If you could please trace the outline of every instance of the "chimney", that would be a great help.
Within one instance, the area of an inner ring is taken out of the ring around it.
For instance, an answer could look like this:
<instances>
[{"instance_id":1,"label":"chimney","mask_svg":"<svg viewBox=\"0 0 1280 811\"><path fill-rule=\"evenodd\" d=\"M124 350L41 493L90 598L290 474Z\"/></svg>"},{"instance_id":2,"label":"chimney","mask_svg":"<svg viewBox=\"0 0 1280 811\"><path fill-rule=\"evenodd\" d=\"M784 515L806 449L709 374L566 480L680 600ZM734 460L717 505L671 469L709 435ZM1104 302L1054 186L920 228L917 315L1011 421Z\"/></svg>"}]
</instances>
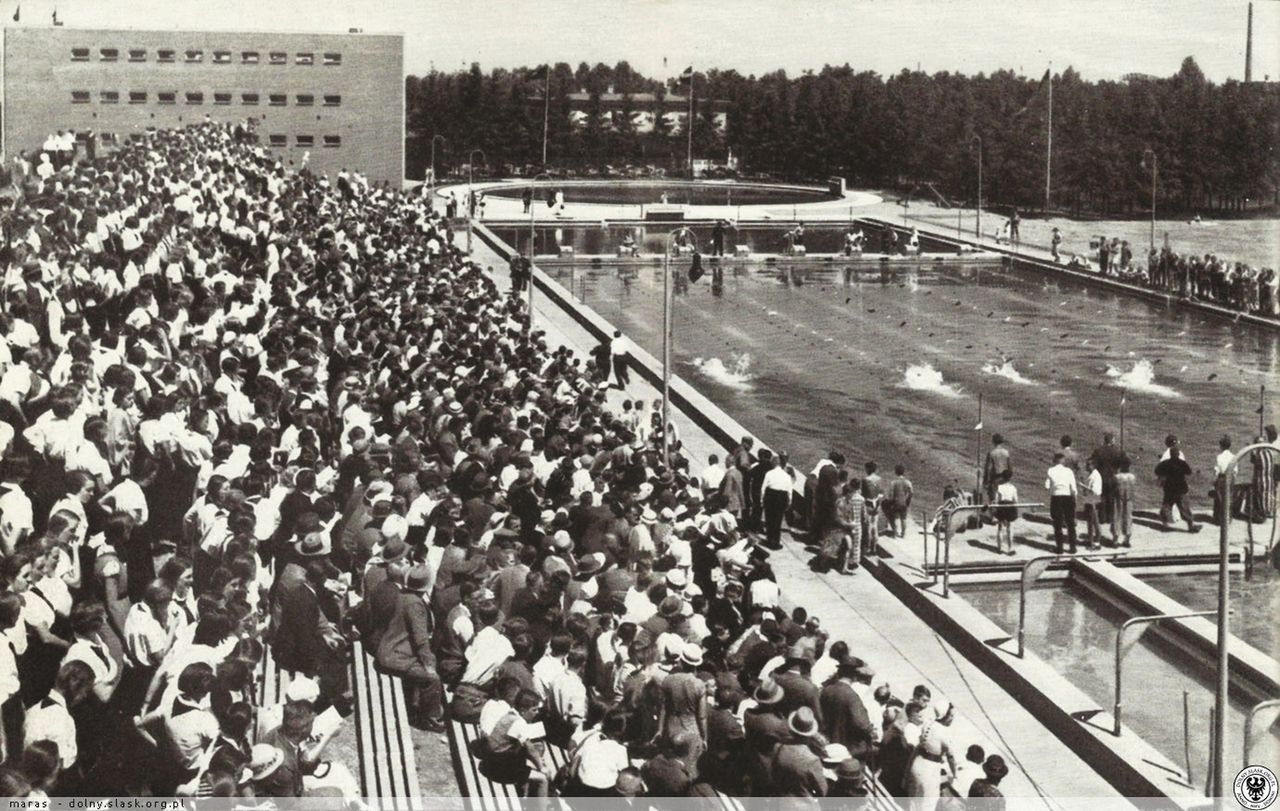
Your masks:
<instances>
[{"instance_id":1,"label":"chimney","mask_svg":"<svg viewBox=\"0 0 1280 811\"><path fill-rule=\"evenodd\" d=\"M1251 82L1252 78L1251 74L1252 62L1252 37L1253 5L1251 1L1248 5L1246 52L1246 60L1244 78L1245 83Z\"/></svg>"}]
</instances>

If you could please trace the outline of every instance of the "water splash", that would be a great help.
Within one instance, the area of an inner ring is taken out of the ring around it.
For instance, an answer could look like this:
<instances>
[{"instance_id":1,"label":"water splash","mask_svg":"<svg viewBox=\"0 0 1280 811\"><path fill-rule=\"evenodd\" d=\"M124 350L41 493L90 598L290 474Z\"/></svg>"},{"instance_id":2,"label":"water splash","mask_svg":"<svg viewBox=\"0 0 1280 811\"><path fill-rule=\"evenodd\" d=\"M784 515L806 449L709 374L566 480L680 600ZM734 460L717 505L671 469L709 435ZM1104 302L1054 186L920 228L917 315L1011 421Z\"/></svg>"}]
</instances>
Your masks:
<instances>
[{"instance_id":1,"label":"water splash","mask_svg":"<svg viewBox=\"0 0 1280 811\"><path fill-rule=\"evenodd\" d=\"M1176 398L1182 396L1170 387L1155 382L1155 369L1153 363L1145 359L1140 359L1127 371L1123 371L1115 366L1107 365L1106 375L1113 380L1116 386L1130 391L1147 393L1167 398Z\"/></svg>"},{"instance_id":2,"label":"water splash","mask_svg":"<svg viewBox=\"0 0 1280 811\"><path fill-rule=\"evenodd\" d=\"M1030 386L1039 385L1034 381L1024 376L1016 369L1011 360L1003 359L1001 363L989 362L983 365L982 371L987 374L1000 377L1017 384Z\"/></svg>"},{"instance_id":3,"label":"water splash","mask_svg":"<svg viewBox=\"0 0 1280 811\"><path fill-rule=\"evenodd\" d=\"M718 357L705 358L697 357L692 362L693 366L702 374L713 381L725 386L741 390L751 389L754 378L750 373L751 358L747 352L740 355L730 355L730 362L726 363Z\"/></svg>"},{"instance_id":4,"label":"water splash","mask_svg":"<svg viewBox=\"0 0 1280 811\"><path fill-rule=\"evenodd\" d=\"M932 392L950 398L962 397L961 390L945 382L942 373L938 371L931 365L927 364L912 364L906 368L903 379L899 386L911 390Z\"/></svg>"}]
</instances>

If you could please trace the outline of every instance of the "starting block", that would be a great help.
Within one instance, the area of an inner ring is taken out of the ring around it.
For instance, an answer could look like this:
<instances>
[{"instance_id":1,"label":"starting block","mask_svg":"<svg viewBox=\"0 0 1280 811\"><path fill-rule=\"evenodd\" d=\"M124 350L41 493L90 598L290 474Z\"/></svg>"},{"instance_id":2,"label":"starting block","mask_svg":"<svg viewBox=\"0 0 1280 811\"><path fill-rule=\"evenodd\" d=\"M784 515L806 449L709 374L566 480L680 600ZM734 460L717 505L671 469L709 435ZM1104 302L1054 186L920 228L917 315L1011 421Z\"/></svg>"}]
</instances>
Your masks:
<instances>
[{"instance_id":1,"label":"starting block","mask_svg":"<svg viewBox=\"0 0 1280 811\"><path fill-rule=\"evenodd\" d=\"M562 245L558 247L558 256L572 258L574 255L574 248L571 246Z\"/></svg>"},{"instance_id":2,"label":"starting block","mask_svg":"<svg viewBox=\"0 0 1280 811\"><path fill-rule=\"evenodd\" d=\"M805 246L801 245L795 245L791 246L789 255L794 256L806 256L806 250Z\"/></svg>"},{"instance_id":3,"label":"starting block","mask_svg":"<svg viewBox=\"0 0 1280 811\"><path fill-rule=\"evenodd\" d=\"M737 244L734 248L734 256L738 258L748 258L750 255L750 246L743 244Z\"/></svg>"}]
</instances>

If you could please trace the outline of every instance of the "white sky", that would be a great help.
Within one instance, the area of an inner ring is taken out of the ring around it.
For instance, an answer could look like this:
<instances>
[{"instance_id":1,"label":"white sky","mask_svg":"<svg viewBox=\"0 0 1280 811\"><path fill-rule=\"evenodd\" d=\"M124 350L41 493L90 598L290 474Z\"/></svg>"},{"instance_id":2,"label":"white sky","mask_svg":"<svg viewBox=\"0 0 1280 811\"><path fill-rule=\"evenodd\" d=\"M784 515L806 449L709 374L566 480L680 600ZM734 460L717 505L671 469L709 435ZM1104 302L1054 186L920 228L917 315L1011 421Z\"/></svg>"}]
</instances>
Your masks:
<instances>
[{"instance_id":1,"label":"white sky","mask_svg":"<svg viewBox=\"0 0 1280 811\"><path fill-rule=\"evenodd\" d=\"M669 75L690 64L758 74L782 67L793 74L828 63L892 73L906 67L974 73L1008 67L1034 76L1051 63L1056 71L1071 64L1088 79L1117 78L1128 72L1172 75L1186 55L1193 55L1211 81L1243 77L1246 3L1240 0L832 0L404 0L47 0L23 0L21 25L48 25L53 7L68 27L242 30L345 31L350 27L406 34L406 72L421 73L432 67L453 69L477 60L484 68L530 65L546 61L615 63L623 58L648 76L662 76L665 56ZM1254 79L1280 79L1280 1L1254 1ZM9 26L16 0L0 0L0 20Z\"/></svg>"}]
</instances>

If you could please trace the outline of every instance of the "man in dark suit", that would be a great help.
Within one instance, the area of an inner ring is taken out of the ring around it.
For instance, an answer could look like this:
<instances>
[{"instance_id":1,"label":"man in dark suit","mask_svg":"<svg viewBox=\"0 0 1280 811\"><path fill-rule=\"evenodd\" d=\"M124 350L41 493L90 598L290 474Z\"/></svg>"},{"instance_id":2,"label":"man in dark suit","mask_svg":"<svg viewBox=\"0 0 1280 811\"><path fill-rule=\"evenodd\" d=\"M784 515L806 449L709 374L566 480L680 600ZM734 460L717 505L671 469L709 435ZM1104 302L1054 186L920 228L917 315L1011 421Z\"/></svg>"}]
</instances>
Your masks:
<instances>
[{"instance_id":1,"label":"man in dark suit","mask_svg":"<svg viewBox=\"0 0 1280 811\"><path fill-rule=\"evenodd\" d=\"M418 565L409 571L394 614L381 638L376 654L377 665L389 673L401 677L405 683L410 711L410 722L420 728L435 732L443 731L442 685L431 646L431 615L424 594L430 583L430 571L425 565Z\"/></svg>"},{"instance_id":2,"label":"man in dark suit","mask_svg":"<svg viewBox=\"0 0 1280 811\"><path fill-rule=\"evenodd\" d=\"M1126 453L1115 444L1114 436L1110 431L1103 434L1103 444L1095 449L1089 458L1102 477L1102 490L1100 522L1110 522L1114 507L1116 489L1116 477L1121 461L1127 458Z\"/></svg>"},{"instance_id":3,"label":"man in dark suit","mask_svg":"<svg viewBox=\"0 0 1280 811\"><path fill-rule=\"evenodd\" d=\"M662 753L646 762L641 771L649 796L656 797L686 797L693 780L691 761L694 756L698 738L693 732L681 732L672 738Z\"/></svg>"},{"instance_id":4,"label":"man in dark suit","mask_svg":"<svg viewBox=\"0 0 1280 811\"><path fill-rule=\"evenodd\" d=\"M281 668L317 679L321 687L322 702L335 704L343 701L348 687L347 670L343 651L344 641L341 634L325 616L320 604L320 594L332 565L322 558L315 558L304 563L305 578L295 586L279 590L276 596L279 620L273 627L273 652L277 663Z\"/></svg>"},{"instance_id":5,"label":"man in dark suit","mask_svg":"<svg viewBox=\"0 0 1280 811\"><path fill-rule=\"evenodd\" d=\"M845 745L854 757L862 758L870 751L873 738L872 724L867 709L853 688L860 661L846 656L837 667L836 677L823 687L820 696L822 732L829 742Z\"/></svg>"}]
</instances>

